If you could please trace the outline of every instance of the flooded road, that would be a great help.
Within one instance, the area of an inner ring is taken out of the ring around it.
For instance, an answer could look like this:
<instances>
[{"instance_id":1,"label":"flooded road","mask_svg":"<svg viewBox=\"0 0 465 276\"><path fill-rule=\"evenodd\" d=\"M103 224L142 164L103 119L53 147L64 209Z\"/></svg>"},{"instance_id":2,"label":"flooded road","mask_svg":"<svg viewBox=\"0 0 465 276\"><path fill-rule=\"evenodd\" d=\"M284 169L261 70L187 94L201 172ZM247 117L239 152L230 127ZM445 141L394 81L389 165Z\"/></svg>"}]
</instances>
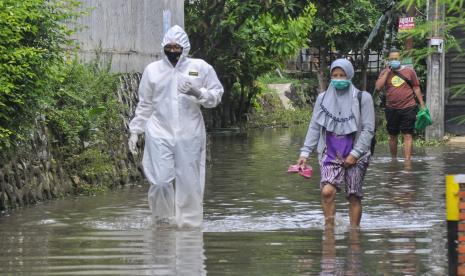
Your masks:
<instances>
[{"instance_id":1,"label":"flooded road","mask_svg":"<svg viewBox=\"0 0 465 276\"><path fill-rule=\"evenodd\" d=\"M154 231L151 227L146 195L148 187L141 185L124 188L93 197L79 197L63 199L19 210L0 218L0 275L420 275L447 275L444 181L444 174L465 173L465 148L443 146L436 148L416 149L414 161L409 165L402 161L391 161L386 146L379 145L368 171L364 187L363 214L360 231L350 231L347 211L348 205L343 194L338 194L336 226L333 232L323 231L323 216L320 205L319 186L319 171L315 157L309 162L314 168L314 175L310 180L286 173L287 166L295 161L305 134L305 128L290 129L273 129L246 133L213 133L212 138L211 163L208 168L205 195L205 219L203 231L165 229Z\"/></svg>"}]
</instances>

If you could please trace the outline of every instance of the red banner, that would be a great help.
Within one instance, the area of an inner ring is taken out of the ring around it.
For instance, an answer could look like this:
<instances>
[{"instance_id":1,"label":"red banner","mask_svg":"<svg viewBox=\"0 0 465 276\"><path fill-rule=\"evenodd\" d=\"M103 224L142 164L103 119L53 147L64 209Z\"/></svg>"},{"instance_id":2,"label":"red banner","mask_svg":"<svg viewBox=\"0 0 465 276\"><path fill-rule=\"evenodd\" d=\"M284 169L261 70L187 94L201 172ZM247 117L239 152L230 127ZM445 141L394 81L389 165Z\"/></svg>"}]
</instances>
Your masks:
<instances>
[{"instance_id":1,"label":"red banner","mask_svg":"<svg viewBox=\"0 0 465 276\"><path fill-rule=\"evenodd\" d=\"M399 32L408 30L416 28L415 27L415 17L403 17L399 18L398 30Z\"/></svg>"}]
</instances>

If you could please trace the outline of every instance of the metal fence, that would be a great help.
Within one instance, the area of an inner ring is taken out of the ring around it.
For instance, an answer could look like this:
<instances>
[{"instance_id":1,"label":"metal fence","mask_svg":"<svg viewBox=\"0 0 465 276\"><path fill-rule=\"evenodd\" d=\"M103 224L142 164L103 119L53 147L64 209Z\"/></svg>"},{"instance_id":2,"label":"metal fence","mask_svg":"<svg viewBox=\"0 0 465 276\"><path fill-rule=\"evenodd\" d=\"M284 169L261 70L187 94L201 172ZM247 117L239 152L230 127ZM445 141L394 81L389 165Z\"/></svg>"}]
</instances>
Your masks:
<instances>
[{"instance_id":1,"label":"metal fence","mask_svg":"<svg viewBox=\"0 0 465 276\"><path fill-rule=\"evenodd\" d=\"M298 55L293 59L289 60L286 64L286 70L291 71L298 71L310 73L314 72L318 72L320 67L321 61L321 54L320 50L308 49L302 49ZM363 65L362 54L355 52L343 55L339 53L335 52L330 52L327 56L327 65L329 66L331 62L338 58L343 57L349 59L352 63L356 72L361 72ZM368 59L367 70L369 74L378 74L384 68L382 54L375 52L371 52Z\"/></svg>"}]
</instances>

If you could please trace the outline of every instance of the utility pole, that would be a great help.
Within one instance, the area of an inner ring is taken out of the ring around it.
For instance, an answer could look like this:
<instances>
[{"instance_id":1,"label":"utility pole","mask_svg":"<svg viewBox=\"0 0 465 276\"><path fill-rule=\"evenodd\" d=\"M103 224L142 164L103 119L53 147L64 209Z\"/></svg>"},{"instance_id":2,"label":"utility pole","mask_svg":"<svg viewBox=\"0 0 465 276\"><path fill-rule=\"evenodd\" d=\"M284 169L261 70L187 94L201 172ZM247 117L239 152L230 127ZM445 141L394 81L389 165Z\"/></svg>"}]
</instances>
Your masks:
<instances>
[{"instance_id":1,"label":"utility pole","mask_svg":"<svg viewBox=\"0 0 465 276\"><path fill-rule=\"evenodd\" d=\"M432 51L427 60L427 79L426 102L427 107L429 108L433 123L432 125L426 128L425 135L427 140L440 139L444 137L444 128L445 86L445 61L444 44L443 29L445 9L444 5L441 0L428 0L427 11L427 21L431 23L431 36L429 42L429 46Z\"/></svg>"}]
</instances>

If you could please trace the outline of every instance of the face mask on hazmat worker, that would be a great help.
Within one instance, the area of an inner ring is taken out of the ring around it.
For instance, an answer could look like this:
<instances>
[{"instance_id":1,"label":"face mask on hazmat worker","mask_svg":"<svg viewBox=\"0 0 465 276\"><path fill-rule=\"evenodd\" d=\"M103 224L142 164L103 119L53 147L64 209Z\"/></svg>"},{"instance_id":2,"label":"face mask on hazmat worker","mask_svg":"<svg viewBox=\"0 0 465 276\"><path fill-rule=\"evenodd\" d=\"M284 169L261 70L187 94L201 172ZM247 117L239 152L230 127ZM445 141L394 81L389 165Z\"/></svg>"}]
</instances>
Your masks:
<instances>
[{"instance_id":1,"label":"face mask on hazmat worker","mask_svg":"<svg viewBox=\"0 0 465 276\"><path fill-rule=\"evenodd\" d=\"M164 52L168 59L173 65L175 67L180 58L181 57L183 48L178 44L174 43L170 43L165 46L164 47Z\"/></svg>"}]
</instances>

